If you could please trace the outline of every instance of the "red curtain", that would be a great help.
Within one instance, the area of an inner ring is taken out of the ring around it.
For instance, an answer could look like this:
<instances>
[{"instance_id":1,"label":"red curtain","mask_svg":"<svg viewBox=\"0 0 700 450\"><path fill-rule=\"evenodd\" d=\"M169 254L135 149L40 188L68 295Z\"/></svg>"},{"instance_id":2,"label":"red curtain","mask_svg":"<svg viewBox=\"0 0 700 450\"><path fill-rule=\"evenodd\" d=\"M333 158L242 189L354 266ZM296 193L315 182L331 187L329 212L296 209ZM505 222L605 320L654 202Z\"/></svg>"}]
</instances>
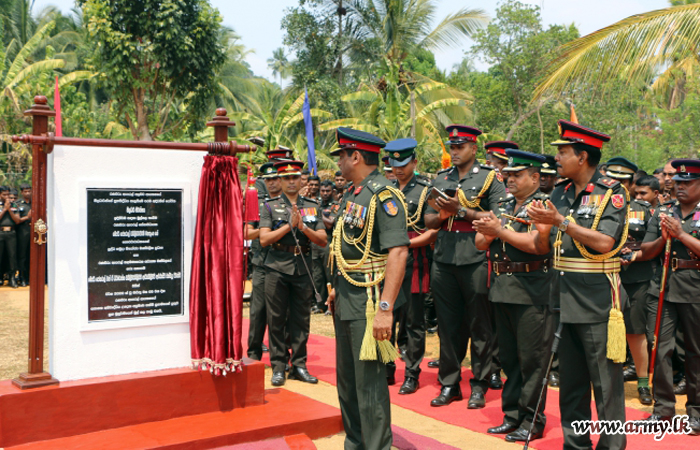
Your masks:
<instances>
[{"instance_id":1,"label":"red curtain","mask_svg":"<svg viewBox=\"0 0 700 450\"><path fill-rule=\"evenodd\" d=\"M240 369L243 350L241 342L242 330L242 304L245 270L243 232L243 205L237 157L209 155L204 158L199 194L197 220L194 239L190 291L190 324L192 360L195 368L206 369L217 375Z\"/></svg>"}]
</instances>

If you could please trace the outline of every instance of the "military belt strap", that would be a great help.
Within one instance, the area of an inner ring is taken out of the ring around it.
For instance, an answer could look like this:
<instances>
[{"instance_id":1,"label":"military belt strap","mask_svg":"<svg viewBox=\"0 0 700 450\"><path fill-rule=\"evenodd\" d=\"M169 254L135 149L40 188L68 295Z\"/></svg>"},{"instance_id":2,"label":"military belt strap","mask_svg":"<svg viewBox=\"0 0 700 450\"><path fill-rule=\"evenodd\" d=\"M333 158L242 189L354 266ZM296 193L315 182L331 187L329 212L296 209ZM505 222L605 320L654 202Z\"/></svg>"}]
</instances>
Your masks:
<instances>
[{"instance_id":1,"label":"military belt strap","mask_svg":"<svg viewBox=\"0 0 700 450\"><path fill-rule=\"evenodd\" d=\"M517 262L507 261L493 262L493 270L496 275L500 275L502 273L512 274L513 273L527 273L542 270L547 270L551 265L551 260L547 259L545 260L541 260L525 262Z\"/></svg>"},{"instance_id":2,"label":"military belt strap","mask_svg":"<svg viewBox=\"0 0 700 450\"><path fill-rule=\"evenodd\" d=\"M700 260L685 260L676 258L672 258L671 263L671 267L674 272L679 269L693 269L700 270Z\"/></svg>"},{"instance_id":3,"label":"military belt strap","mask_svg":"<svg viewBox=\"0 0 700 450\"><path fill-rule=\"evenodd\" d=\"M581 258L565 257L560 257L555 259L554 264L555 269L563 272L586 273L597 273L608 274L619 273L621 269L620 258L615 258L599 261Z\"/></svg>"},{"instance_id":4,"label":"military belt strap","mask_svg":"<svg viewBox=\"0 0 700 450\"><path fill-rule=\"evenodd\" d=\"M276 250L295 254L296 255L305 254L303 255L308 255L310 251L310 246L300 246L298 247L294 245L286 245L278 243L272 244L272 248ZM300 254L299 249L302 249Z\"/></svg>"}]
</instances>

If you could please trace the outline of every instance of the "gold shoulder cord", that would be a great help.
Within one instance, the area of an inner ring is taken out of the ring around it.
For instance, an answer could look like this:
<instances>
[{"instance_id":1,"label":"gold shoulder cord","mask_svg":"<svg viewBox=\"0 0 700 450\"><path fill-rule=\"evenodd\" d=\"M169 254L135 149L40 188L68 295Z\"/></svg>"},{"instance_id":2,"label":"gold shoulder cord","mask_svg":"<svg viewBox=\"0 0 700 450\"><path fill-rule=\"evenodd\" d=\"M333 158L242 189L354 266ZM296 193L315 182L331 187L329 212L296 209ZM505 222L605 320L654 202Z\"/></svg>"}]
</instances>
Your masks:
<instances>
[{"instance_id":1,"label":"gold shoulder cord","mask_svg":"<svg viewBox=\"0 0 700 450\"><path fill-rule=\"evenodd\" d=\"M419 199L418 207L416 212L410 217L407 216L407 227L413 228L413 230L420 234L425 231L425 228L421 228L416 226L420 220L430 187L426 186L423 190Z\"/></svg>"},{"instance_id":2,"label":"gold shoulder cord","mask_svg":"<svg viewBox=\"0 0 700 450\"><path fill-rule=\"evenodd\" d=\"M490 187L496 175L495 170L491 170L486 179L484 184L482 188L474 200L468 200L462 189L458 189L458 196L460 204L462 207L474 209L478 208L484 211L484 209L480 207L480 203L482 198ZM451 216L448 220L448 229L451 230L454 220L455 216Z\"/></svg>"},{"instance_id":3,"label":"gold shoulder cord","mask_svg":"<svg viewBox=\"0 0 700 450\"><path fill-rule=\"evenodd\" d=\"M619 273L605 273L611 287L612 306L609 314L608 325L608 335L606 347L606 357L616 363L623 363L626 358L626 333L623 314L621 310L620 297L620 278ZM630 196L626 187L622 184L627 202L624 227L619 246L611 251L600 255L591 254L579 241L572 239L577 248L585 259L596 261L601 261L609 259L617 255L627 241L629 229ZM608 189L593 222L591 229L595 232L613 191ZM561 254L562 231L558 230L554 247L555 267ZM571 223L575 223L574 218L570 215L566 217Z\"/></svg>"}]
</instances>

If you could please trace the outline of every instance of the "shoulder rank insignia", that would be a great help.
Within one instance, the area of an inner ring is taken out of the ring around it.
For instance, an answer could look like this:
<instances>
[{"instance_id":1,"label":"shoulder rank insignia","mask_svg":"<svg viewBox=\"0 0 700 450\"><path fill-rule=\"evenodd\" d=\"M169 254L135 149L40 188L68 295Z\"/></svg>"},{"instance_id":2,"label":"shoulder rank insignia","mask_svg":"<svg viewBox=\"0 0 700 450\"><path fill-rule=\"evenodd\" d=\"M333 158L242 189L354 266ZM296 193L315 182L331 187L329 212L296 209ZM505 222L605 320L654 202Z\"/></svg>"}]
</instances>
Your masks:
<instances>
[{"instance_id":1,"label":"shoulder rank insignia","mask_svg":"<svg viewBox=\"0 0 700 450\"><path fill-rule=\"evenodd\" d=\"M380 201L383 202L389 199L393 198L393 194L389 190L385 190L383 191L382 191L377 194Z\"/></svg>"},{"instance_id":2,"label":"shoulder rank insignia","mask_svg":"<svg viewBox=\"0 0 700 450\"><path fill-rule=\"evenodd\" d=\"M617 209L621 209L624 205L624 199L623 195L620 194L616 194L611 196L611 202L613 206Z\"/></svg>"},{"instance_id":3,"label":"shoulder rank insignia","mask_svg":"<svg viewBox=\"0 0 700 450\"><path fill-rule=\"evenodd\" d=\"M617 184L619 184L619 181L609 178L605 177L598 179L598 183L603 185L607 187L611 187Z\"/></svg>"},{"instance_id":4,"label":"shoulder rank insignia","mask_svg":"<svg viewBox=\"0 0 700 450\"><path fill-rule=\"evenodd\" d=\"M389 216L396 216L398 213L398 208L396 202L392 198L382 202L382 204L385 211Z\"/></svg>"}]
</instances>

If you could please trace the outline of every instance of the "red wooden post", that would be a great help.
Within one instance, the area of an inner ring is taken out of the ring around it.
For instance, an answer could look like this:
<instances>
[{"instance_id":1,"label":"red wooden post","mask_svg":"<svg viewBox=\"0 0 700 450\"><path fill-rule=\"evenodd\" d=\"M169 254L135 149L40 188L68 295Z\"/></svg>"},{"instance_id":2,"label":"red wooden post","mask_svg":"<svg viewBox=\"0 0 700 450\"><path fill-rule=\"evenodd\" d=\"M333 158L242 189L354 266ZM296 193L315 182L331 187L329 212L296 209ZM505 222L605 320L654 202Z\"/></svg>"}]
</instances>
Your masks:
<instances>
[{"instance_id":1,"label":"red wooden post","mask_svg":"<svg viewBox=\"0 0 700 450\"><path fill-rule=\"evenodd\" d=\"M46 262L46 236L47 155L42 144L32 144L33 161L32 168L32 215L31 224L32 236L30 246L30 298L29 321L29 346L28 373L21 373L12 383L22 389L58 384L58 380L54 379L50 373L43 371L45 284ZM34 105L23 114L33 117L33 124L32 135L39 136L46 136L48 131L48 118L55 116L55 112L47 104L47 97L39 95L34 98Z\"/></svg>"}]
</instances>

